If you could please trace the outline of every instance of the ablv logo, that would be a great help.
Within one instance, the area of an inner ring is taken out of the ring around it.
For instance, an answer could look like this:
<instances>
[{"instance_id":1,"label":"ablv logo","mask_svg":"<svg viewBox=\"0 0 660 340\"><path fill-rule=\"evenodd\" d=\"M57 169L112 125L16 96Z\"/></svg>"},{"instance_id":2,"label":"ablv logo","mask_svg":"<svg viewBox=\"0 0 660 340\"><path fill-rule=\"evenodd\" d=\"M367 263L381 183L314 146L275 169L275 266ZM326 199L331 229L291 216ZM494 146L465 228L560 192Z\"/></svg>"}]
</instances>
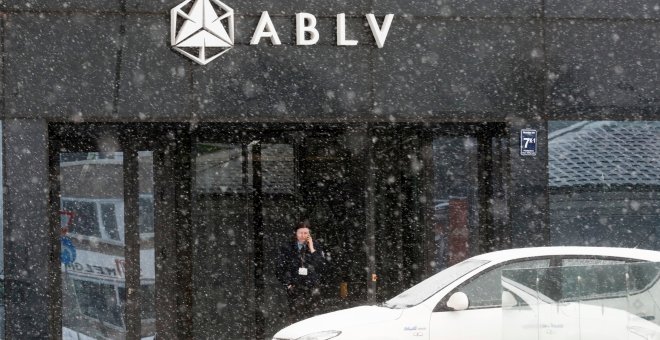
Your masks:
<instances>
[{"instance_id":1,"label":"ablv logo","mask_svg":"<svg viewBox=\"0 0 660 340\"><path fill-rule=\"evenodd\" d=\"M201 65L205 65L234 47L234 10L218 0L196 0L191 4L192 0L186 0L171 10L171 45L177 51Z\"/></svg>"}]
</instances>

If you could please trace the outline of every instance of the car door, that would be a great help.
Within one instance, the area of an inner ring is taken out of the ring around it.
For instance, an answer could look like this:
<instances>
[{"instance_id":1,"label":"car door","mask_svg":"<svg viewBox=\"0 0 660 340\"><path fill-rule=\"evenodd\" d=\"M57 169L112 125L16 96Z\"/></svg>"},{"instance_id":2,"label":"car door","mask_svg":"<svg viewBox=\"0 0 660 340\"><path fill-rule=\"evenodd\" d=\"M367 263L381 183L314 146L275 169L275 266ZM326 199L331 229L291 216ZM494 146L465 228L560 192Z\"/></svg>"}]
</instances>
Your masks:
<instances>
[{"instance_id":1,"label":"car door","mask_svg":"<svg viewBox=\"0 0 660 340\"><path fill-rule=\"evenodd\" d=\"M496 340L501 339L502 327L502 321L501 298L502 294L501 277L502 270L508 269L531 268L541 268L550 266L550 257L543 258L529 258L516 260L486 269L481 273L460 285L445 296L434 309L430 321L430 340ZM469 302L469 307L465 310L458 311L450 310L446 307L448 298L456 292L462 292L467 295Z\"/></svg>"}]
</instances>

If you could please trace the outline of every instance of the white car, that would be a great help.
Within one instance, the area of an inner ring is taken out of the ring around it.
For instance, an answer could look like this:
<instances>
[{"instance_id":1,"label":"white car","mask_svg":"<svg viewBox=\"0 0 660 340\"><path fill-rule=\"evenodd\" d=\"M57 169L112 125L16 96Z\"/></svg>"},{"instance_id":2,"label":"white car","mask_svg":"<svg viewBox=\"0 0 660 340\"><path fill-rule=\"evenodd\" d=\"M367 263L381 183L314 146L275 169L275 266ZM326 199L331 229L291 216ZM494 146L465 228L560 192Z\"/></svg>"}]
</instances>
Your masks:
<instances>
[{"instance_id":1,"label":"white car","mask_svg":"<svg viewBox=\"0 0 660 340\"><path fill-rule=\"evenodd\" d=\"M401 340L410 339L451 340L467 339L472 340L493 340L504 339L503 334L511 334L502 326L508 324L503 318L503 307L502 271L514 269L606 265L643 262L660 262L660 252L636 249L596 247L542 247L505 250L479 255L452 266L436 274L380 305L356 307L316 316L293 324L276 333L273 340L344 340L348 339L363 340ZM647 321L655 327L660 320L660 308L653 294L637 294L626 299L633 310L629 310L636 319ZM656 334L652 334L647 339L655 339ZM539 339L548 339L538 333ZM505 307L505 312L512 311Z\"/></svg>"}]
</instances>

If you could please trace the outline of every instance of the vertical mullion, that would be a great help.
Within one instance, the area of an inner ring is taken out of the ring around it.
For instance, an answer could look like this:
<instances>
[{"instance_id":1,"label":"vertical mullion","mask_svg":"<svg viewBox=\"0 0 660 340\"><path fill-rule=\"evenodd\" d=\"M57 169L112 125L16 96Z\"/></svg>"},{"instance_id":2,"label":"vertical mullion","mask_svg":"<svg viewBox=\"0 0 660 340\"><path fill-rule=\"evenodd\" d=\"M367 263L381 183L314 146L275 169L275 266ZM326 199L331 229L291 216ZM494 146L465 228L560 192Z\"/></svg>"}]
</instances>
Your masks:
<instances>
[{"instance_id":1,"label":"vertical mullion","mask_svg":"<svg viewBox=\"0 0 660 340\"><path fill-rule=\"evenodd\" d=\"M60 182L59 141L51 140L52 136L49 140L50 145L49 152L49 181L50 187L49 208L50 214L49 218L50 226L50 234L51 250L49 272L49 278L51 294L50 295L51 302L50 319L51 335L55 338L61 338L62 326L62 286L61 263L60 257L61 247L60 239L61 235L60 208Z\"/></svg>"},{"instance_id":2,"label":"vertical mullion","mask_svg":"<svg viewBox=\"0 0 660 340\"><path fill-rule=\"evenodd\" d=\"M430 255L434 246L433 219L434 210L433 193L433 186L435 182L435 176L433 160L433 137L429 136L428 132L425 132L421 138L420 157L423 166L422 166L420 194L423 202L420 212L422 230L420 231L423 238L422 243L424 247L422 257L424 272L422 277L429 277L435 272L431 266L431 262L434 258Z\"/></svg>"},{"instance_id":3,"label":"vertical mullion","mask_svg":"<svg viewBox=\"0 0 660 340\"><path fill-rule=\"evenodd\" d=\"M369 303L375 303L377 294L377 281L372 279L372 275L376 274L377 265L376 260L376 205L375 200L376 180L375 175L376 166L375 161L374 140L366 127L365 131L369 137L366 146L365 154L366 174L365 203L366 239L367 263L368 271L366 280L367 282L367 299Z\"/></svg>"},{"instance_id":4,"label":"vertical mullion","mask_svg":"<svg viewBox=\"0 0 660 340\"><path fill-rule=\"evenodd\" d=\"M262 170L261 143L258 142L253 145L253 189L254 187L253 201L254 213L253 218L254 262L255 308L255 338L260 339L264 338L265 328L264 330L265 322L262 310L263 304L264 282L264 275L263 270L264 266L263 223L263 218L262 205L263 205Z\"/></svg>"},{"instance_id":5,"label":"vertical mullion","mask_svg":"<svg viewBox=\"0 0 660 340\"><path fill-rule=\"evenodd\" d=\"M176 259L177 263L176 267L177 313L177 327L178 338L192 338L193 334L193 240L193 233L191 219L191 196L193 182L185 179L191 177L193 167L190 153L192 149L192 143L189 133L184 128L177 133L177 142L174 156L168 154L168 157L172 157L175 188L175 216Z\"/></svg>"},{"instance_id":6,"label":"vertical mullion","mask_svg":"<svg viewBox=\"0 0 660 340\"><path fill-rule=\"evenodd\" d=\"M124 200L125 253L125 284L126 300L125 311L126 339L139 339L141 330L139 292L140 282L140 264L139 239L138 216L139 212L138 208L139 200L138 157L137 151L133 145L126 145L124 149L123 164Z\"/></svg>"},{"instance_id":7,"label":"vertical mullion","mask_svg":"<svg viewBox=\"0 0 660 340\"><path fill-rule=\"evenodd\" d=\"M161 307L156 309L156 333L166 339L176 338L176 301L177 293L175 289L176 279L176 255L176 238L170 236L174 233L175 219L174 214L175 208L174 179L170 145L166 145L165 149L154 152L154 225L159 227L154 229L155 237L155 259L156 263L155 274L156 285L155 298L155 305Z\"/></svg>"},{"instance_id":8,"label":"vertical mullion","mask_svg":"<svg viewBox=\"0 0 660 340\"><path fill-rule=\"evenodd\" d=\"M493 195L492 184L492 140L489 133L482 131L477 138L478 146L478 174L479 172L478 181L479 213L479 252L483 253L496 250L497 234L494 228L492 216L491 199Z\"/></svg>"},{"instance_id":9,"label":"vertical mullion","mask_svg":"<svg viewBox=\"0 0 660 340\"><path fill-rule=\"evenodd\" d=\"M241 169L241 183L244 195L240 196L245 208L245 216L248 216L241 227L246 229L246 235L252 234L253 228L252 222L250 217L253 215L253 208L251 202L253 192L250 183L250 179L252 175L249 170L252 161L251 156L251 144L248 140L240 143L242 156ZM245 253L244 263L246 270L243 277L244 277L247 287L254 287L254 263L249 253ZM246 311L256 311L258 308L253 295L247 294L247 305ZM249 325L243 332L246 338L256 338L254 328ZM253 248L254 239L248 241L248 247Z\"/></svg>"}]
</instances>

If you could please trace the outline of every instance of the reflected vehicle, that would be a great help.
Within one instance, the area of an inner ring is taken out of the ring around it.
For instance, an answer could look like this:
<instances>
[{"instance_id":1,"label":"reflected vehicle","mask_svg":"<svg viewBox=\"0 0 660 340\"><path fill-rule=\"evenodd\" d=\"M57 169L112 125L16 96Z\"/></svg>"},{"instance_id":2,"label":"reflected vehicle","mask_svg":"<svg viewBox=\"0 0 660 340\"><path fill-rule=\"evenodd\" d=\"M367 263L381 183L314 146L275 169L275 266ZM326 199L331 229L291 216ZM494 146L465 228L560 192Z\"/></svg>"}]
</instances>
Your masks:
<instances>
[{"instance_id":1,"label":"reflected vehicle","mask_svg":"<svg viewBox=\"0 0 660 340\"><path fill-rule=\"evenodd\" d=\"M628 263L660 262L660 252L636 249L597 247L543 247L505 250L479 255L466 260L436 274L380 305L362 306L320 315L293 324L275 333L274 340L374 339L383 340L421 339L440 340L456 340L460 339L485 340L504 339L502 297L502 272L516 269L605 265L620 265ZM641 314L647 320L660 320L660 311L653 307L645 310L629 310L633 314ZM629 300L631 306L639 305L641 309L658 303L637 303L634 299L646 299L647 295L639 294Z\"/></svg>"}]
</instances>

